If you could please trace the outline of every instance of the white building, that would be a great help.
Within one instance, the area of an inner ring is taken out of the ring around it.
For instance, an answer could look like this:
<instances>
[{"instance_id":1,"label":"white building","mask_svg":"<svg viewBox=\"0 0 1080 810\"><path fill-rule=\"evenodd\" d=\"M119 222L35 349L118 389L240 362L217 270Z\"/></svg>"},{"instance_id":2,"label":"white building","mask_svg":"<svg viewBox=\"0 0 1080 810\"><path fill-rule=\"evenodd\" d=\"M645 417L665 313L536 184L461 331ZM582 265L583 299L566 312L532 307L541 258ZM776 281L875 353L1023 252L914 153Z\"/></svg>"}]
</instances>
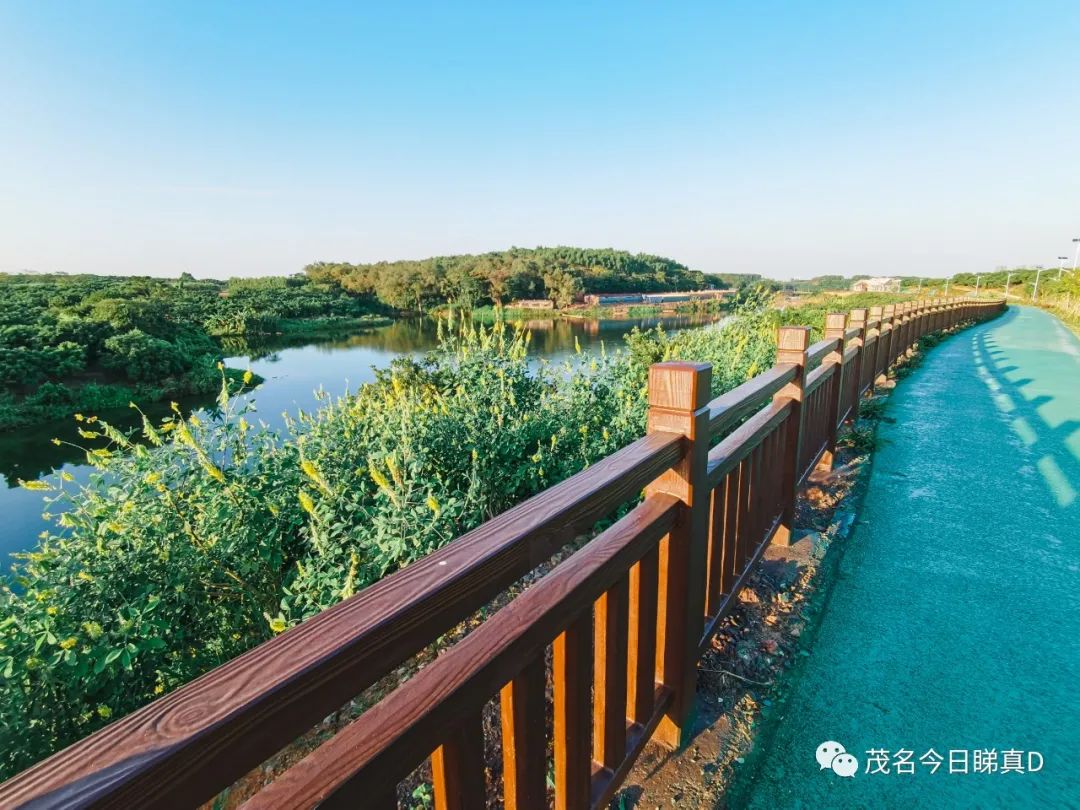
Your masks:
<instances>
[{"instance_id":1,"label":"white building","mask_svg":"<svg viewBox=\"0 0 1080 810\"><path fill-rule=\"evenodd\" d=\"M857 292L900 292L901 279L893 277L873 277L856 281L851 286L852 291Z\"/></svg>"}]
</instances>

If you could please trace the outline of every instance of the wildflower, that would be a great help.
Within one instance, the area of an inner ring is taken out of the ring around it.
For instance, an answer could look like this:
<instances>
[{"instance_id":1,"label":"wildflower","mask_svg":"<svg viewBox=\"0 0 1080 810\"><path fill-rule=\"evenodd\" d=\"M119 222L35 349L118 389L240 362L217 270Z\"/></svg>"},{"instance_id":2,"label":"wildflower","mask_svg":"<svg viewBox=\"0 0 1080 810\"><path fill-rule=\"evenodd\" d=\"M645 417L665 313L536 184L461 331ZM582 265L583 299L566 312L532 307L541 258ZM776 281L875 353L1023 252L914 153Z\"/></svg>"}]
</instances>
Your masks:
<instances>
[{"instance_id":1,"label":"wildflower","mask_svg":"<svg viewBox=\"0 0 1080 810\"><path fill-rule=\"evenodd\" d=\"M426 503L429 508L437 516L440 512L440 506L437 500L433 496L429 494L426 499Z\"/></svg>"},{"instance_id":2,"label":"wildflower","mask_svg":"<svg viewBox=\"0 0 1080 810\"><path fill-rule=\"evenodd\" d=\"M22 488L33 491L50 491L51 487L46 482L40 481L26 481L19 478L19 484Z\"/></svg>"},{"instance_id":3,"label":"wildflower","mask_svg":"<svg viewBox=\"0 0 1080 810\"><path fill-rule=\"evenodd\" d=\"M279 634L283 632L287 629L287 623L284 617L280 614L276 617L269 620L269 624L270 628L275 634Z\"/></svg>"},{"instance_id":4,"label":"wildflower","mask_svg":"<svg viewBox=\"0 0 1080 810\"><path fill-rule=\"evenodd\" d=\"M66 482L70 482L74 481L74 477L70 473L66 471L62 471L60 475L61 479Z\"/></svg>"},{"instance_id":5,"label":"wildflower","mask_svg":"<svg viewBox=\"0 0 1080 810\"><path fill-rule=\"evenodd\" d=\"M97 640L103 634L103 630L100 624L94 621L83 622L81 626L84 632L89 636L91 640Z\"/></svg>"},{"instance_id":6,"label":"wildflower","mask_svg":"<svg viewBox=\"0 0 1080 810\"><path fill-rule=\"evenodd\" d=\"M247 385L252 381L253 377L253 373L250 369L245 371L242 378L243 384Z\"/></svg>"},{"instance_id":7,"label":"wildflower","mask_svg":"<svg viewBox=\"0 0 1080 810\"><path fill-rule=\"evenodd\" d=\"M82 581L89 582L94 582L94 577L86 571L81 571L77 574L76 578Z\"/></svg>"},{"instance_id":8,"label":"wildflower","mask_svg":"<svg viewBox=\"0 0 1080 810\"><path fill-rule=\"evenodd\" d=\"M103 719L107 719L111 717L112 712L111 708L106 705L102 704L97 707L97 714Z\"/></svg>"},{"instance_id":9,"label":"wildflower","mask_svg":"<svg viewBox=\"0 0 1080 810\"><path fill-rule=\"evenodd\" d=\"M69 637L61 641L59 645L61 649L65 650L69 650L73 648L77 645L77 638L73 637Z\"/></svg>"},{"instance_id":10,"label":"wildflower","mask_svg":"<svg viewBox=\"0 0 1080 810\"><path fill-rule=\"evenodd\" d=\"M314 502L308 492L301 490L299 494L299 501L302 507L307 513L313 517L316 517L315 506Z\"/></svg>"},{"instance_id":11,"label":"wildflower","mask_svg":"<svg viewBox=\"0 0 1080 810\"><path fill-rule=\"evenodd\" d=\"M392 456L388 456L385 460L386 465L395 483L399 487L403 485L403 479L400 470L397 465Z\"/></svg>"},{"instance_id":12,"label":"wildflower","mask_svg":"<svg viewBox=\"0 0 1080 810\"><path fill-rule=\"evenodd\" d=\"M163 684L159 682L155 687L154 694L159 695L163 693L165 688Z\"/></svg>"}]
</instances>

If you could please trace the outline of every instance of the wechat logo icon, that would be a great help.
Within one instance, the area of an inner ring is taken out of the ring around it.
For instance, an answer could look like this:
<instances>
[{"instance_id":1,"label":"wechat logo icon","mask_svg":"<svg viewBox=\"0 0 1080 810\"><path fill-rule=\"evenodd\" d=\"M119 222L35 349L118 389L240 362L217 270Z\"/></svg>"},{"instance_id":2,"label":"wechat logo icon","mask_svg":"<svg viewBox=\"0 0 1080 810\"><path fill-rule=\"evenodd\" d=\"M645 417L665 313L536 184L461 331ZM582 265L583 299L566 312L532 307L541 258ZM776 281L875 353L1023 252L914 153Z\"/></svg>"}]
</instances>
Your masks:
<instances>
[{"instance_id":1,"label":"wechat logo icon","mask_svg":"<svg viewBox=\"0 0 1080 810\"><path fill-rule=\"evenodd\" d=\"M858 771L858 760L851 754L847 753L843 745L835 741L827 741L822 743L817 747L815 755L821 770L830 769L837 775L841 777L853 777Z\"/></svg>"}]
</instances>

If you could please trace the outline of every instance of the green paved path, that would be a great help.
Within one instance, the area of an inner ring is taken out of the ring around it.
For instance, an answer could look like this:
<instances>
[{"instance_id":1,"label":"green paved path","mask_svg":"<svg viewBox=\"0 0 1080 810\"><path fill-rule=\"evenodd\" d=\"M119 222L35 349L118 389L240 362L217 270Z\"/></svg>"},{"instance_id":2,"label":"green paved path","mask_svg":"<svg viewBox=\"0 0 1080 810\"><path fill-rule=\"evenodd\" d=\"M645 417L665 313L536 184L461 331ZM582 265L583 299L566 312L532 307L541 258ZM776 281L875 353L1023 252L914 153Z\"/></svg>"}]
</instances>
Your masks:
<instances>
[{"instance_id":1,"label":"green paved path","mask_svg":"<svg viewBox=\"0 0 1080 810\"><path fill-rule=\"evenodd\" d=\"M809 657L764 732L729 796L732 807L778 808L967 807L1080 807L1080 342L1053 317L1032 308L1012 308L1000 318L956 335L929 353L922 367L897 387L886 412L896 423L883 423L869 490ZM1046 761L1040 773L948 774L949 749L996 749L999 769L1005 749L1041 752ZM845 779L817 766L814 750L826 739L841 742L859 761L858 775ZM890 774L867 774L868 749L888 749ZM916 774L896 774L894 754L899 749L913 750ZM946 758L935 774L917 761L931 748Z\"/></svg>"}]
</instances>

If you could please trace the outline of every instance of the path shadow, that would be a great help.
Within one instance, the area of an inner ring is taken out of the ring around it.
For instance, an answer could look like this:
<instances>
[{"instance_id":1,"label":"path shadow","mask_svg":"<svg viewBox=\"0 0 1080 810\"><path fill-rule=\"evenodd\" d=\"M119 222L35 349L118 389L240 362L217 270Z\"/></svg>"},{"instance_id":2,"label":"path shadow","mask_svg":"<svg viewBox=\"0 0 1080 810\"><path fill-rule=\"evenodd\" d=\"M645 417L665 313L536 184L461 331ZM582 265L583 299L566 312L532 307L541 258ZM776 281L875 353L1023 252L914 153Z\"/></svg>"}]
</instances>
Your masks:
<instances>
[{"instance_id":1,"label":"path shadow","mask_svg":"<svg viewBox=\"0 0 1080 810\"><path fill-rule=\"evenodd\" d=\"M1080 420L1069 418L1054 426L1047 423L1039 410L1056 399L1048 393L1030 397L1024 392L1037 380L1031 376L1012 381L1005 375L1018 367L1004 364L997 357L1006 355L997 345L992 328L972 336L973 351L982 377L994 399L996 407L1011 418L1011 427L1020 439L1038 458L1036 466L1045 486L1058 508L1070 511L1080 511L1080 459L1069 445L1069 440L1080 428Z\"/></svg>"}]
</instances>

